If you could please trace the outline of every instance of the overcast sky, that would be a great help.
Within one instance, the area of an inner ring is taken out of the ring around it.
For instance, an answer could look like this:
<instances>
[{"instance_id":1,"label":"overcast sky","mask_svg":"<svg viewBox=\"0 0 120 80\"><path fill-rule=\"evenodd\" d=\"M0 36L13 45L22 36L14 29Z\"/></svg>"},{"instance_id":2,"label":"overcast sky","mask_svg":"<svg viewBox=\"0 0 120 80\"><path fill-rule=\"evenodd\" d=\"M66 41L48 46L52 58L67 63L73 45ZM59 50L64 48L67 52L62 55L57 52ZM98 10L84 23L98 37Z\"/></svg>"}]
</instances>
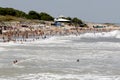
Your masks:
<instances>
[{"instance_id":1,"label":"overcast sky","mask_svg":"<svg viewBox=\"0 0 120 80\"><path fill-rule=\"evenodd\" d=\"M0 7L9 7L21 10L25 12L27 12L31 10L34 10L38 12L46 12L53 16L54 17L56 17L60 15L63 15L67 17L69 16L72 17L77 17L85 21L92 22L105 22L120 23L120 0L0 0Z\"/></svg>"}]
</instances>

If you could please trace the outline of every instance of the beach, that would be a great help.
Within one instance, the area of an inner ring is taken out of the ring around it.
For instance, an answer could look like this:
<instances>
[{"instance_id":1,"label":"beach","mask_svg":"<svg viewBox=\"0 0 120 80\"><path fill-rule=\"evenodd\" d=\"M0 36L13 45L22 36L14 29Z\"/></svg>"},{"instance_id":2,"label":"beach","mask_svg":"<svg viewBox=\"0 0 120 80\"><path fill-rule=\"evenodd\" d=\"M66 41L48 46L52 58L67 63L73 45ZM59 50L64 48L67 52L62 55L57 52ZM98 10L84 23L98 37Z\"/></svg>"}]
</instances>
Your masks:
<instances>
[{"instance_id":1,"label":"beach","mask_svg":"<svg viewBox=\"0 0 120 80\"><path fill-rule=\"evenodd\" d=\"M119 16L120 0L75 0L77 1L69 0L70 1L64 0L1 0L0 3L0 80L120 80L120 20Z\"/></svg>"},{"instance_id":2,"label":"beach","mask_svg":"<svg viewBox=\"0 0 120 80\"><path fill-rule=\"evenodd\" d=\"M0 80L120 80L120 20L119 16L120 0L80 0L73 1L73 0L42 0L1 0L0 3Z\"/></svg>"}]
</instances>

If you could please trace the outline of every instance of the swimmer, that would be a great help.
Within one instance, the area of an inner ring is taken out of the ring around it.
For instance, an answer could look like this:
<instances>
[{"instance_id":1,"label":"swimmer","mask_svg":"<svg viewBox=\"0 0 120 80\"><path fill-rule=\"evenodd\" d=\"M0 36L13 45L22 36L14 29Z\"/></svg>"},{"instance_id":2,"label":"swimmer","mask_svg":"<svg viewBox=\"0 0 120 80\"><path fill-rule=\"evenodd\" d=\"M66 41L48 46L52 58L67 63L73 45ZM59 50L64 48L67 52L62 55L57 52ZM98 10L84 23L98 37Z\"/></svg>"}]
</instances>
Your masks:
<instances>
[{"instance_id":1,"label":"swimmer","mask_svg":"<svg viewBox=\"0 0 120 80\"><path fill-rule=\"evenodd\" d=\"M44 38L43 36L42 39L46 39L47 38L45 34Z\"/></svg>"},{"instance_id":2,"label":"swimmer","mask_svg":"<svg viewBox=\"0 0 120 80\"><path fill-rule=\"evenodd\" d=\"M13 63L15 64L19 61L16 60L14 60Z\"/></svg>"},{"instance_id":3,"label":"swimmer","mask_svg":"<svg viewBox=\"0 0 120 80\"><path fill-rule=\"evenodd\" d=\"M79 62L79 59L77 59L77 62Z\"/></svg>"}]
</instances>

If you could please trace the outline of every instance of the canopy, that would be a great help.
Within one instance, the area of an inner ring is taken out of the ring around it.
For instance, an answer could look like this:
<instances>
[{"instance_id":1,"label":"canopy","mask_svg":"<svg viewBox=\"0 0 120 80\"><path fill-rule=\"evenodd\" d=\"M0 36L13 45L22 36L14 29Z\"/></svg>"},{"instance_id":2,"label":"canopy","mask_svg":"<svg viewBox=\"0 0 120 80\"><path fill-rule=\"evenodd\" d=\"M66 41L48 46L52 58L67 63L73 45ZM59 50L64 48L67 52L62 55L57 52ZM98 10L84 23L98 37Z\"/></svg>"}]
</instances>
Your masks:
<instances>
[{"instance_id":1,"label":"canopy","mask_svg":"<svg viewBox=\"0 0 120 80\"><path fill-rule=\"evenodd\" d=\"M62 22L69 22L70 20L60 18L56 18L58 19L55 19L55 21Z\"/></svg>"}]
</instances>

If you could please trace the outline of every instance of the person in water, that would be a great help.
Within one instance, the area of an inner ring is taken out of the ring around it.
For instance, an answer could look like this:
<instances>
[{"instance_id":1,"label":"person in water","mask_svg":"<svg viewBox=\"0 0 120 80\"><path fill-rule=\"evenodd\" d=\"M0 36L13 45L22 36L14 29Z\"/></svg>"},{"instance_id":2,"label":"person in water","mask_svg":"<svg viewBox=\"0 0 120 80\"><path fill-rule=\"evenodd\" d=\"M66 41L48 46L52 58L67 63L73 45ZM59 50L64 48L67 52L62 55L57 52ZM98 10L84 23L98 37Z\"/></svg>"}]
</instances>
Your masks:
<instances>
[{"instance_id":1,"label":"person in water","mask_svg":"<svg viewBox=\"0 0 120 80\"><path fill-rule=\"evenodd\" d=\"M77 62L79 62L79 59L77 59Z\"/></svg>"},{"instance_id":2,"label":"person in water","mask_svg":"<svg viewBox=\"0 0 120 80\"><path fill-rule=\"evenodd\" d=\"M15 65L18 61L19 60L14 60L13 62Z\"/></svg>"},{"instance_id":3,"label":"person in water","mask_svg":"<svg viewBox=\"0 0 120 80\"><path fill-rule=\"evenodd\" d=\"M42 38L45 39L47 38L46 35Z\"/></svg>"}]
</instances>

